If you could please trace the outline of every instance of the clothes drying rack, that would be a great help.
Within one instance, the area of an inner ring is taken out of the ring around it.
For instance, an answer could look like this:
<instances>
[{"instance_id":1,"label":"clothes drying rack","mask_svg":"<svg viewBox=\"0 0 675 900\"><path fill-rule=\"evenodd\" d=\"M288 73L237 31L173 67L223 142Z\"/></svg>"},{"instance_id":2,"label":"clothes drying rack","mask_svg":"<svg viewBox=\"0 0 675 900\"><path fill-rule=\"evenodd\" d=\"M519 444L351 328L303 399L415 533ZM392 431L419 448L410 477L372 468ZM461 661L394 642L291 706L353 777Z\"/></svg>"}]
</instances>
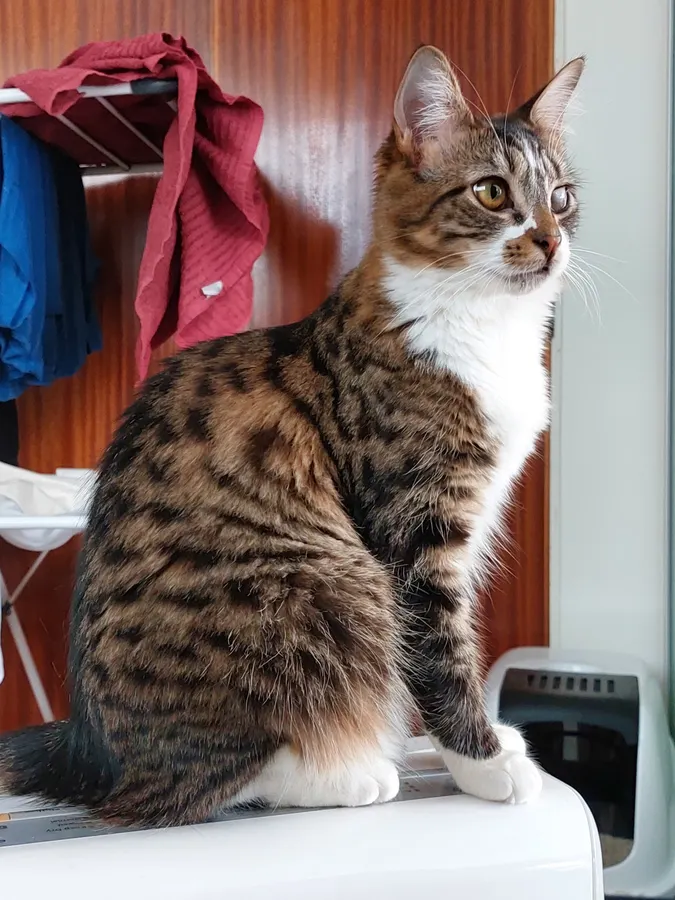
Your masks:
<instances>
[{"instance_id":1,"label":"clothes drying rack","mask_svg":"<svg viewBox=\"0 0 675 900\"><path fill-rule=\"evenodd\" d=\"M40 129L31 127L31 123L47 119L58 123L75 138L75 142L60 140L57 132L52 127L50 138L45 141L64 149L79 162L83 177L134 174L158 174L162 172L163 153L159 140L149 137L128 114L136 109L136 104L124 104L124 98L133 98L137 101L143 101L142 110L161 103L172 112L165 120L165 127L156 124L154 130L163 137L177 109L175 99L177 92L177 79L139 79L135 81L105 85L82 85L77 90L81 97L66 114L51 116L40 111L33 117L17 116L15 120L40 137ZM96 104L102 120L116 125L132 137L137 146L134 160L127 160L98 137L94 137L74 121L84 109L85 104ZM0 93L0 115L3 107L18 104L36 104L28 94L16 88L1 88ZM89 153L78 152L78 141L89 147ZM121 98L123 103L115 103L116 98ZM91 151L98 161L93 163Z\"/></svg>"},{"instance_id":2,"label":"clothes drying rack","mask_svg":"<svg viewBox=\"0 0 675 900\"><path fill-rule=\"evenodd\" d=\"M15 121L40 139L61 149L77 161L83 177L161 174L163 166L163 139L176 114L177 81L173 79L139 79L131 82L102 85L82 85L77 89L81 98L64 114L52 116L37 109L28 116L12 115ZM44 721L54 720L54 714L15 606L17 601L51 550L36 550L37 557L11 594L0 569L0 604L36 703ZM33 515L0 516L0 532L60 529L72 537L86 530L86 517L82 515L37 516ZM0 116L4 108L35 103L28 94L16 88L1 88L0 93ZM91 134L75 120L81 119L86 106L87 116L99 117L97 136ZM133 150L128 159L115 147L112 138L116 129L123 131L125 144ZM142 131L144 119L149 119L152 127ZM108 135L107 141L98 131Z\"/></svg>"}]
</instances>

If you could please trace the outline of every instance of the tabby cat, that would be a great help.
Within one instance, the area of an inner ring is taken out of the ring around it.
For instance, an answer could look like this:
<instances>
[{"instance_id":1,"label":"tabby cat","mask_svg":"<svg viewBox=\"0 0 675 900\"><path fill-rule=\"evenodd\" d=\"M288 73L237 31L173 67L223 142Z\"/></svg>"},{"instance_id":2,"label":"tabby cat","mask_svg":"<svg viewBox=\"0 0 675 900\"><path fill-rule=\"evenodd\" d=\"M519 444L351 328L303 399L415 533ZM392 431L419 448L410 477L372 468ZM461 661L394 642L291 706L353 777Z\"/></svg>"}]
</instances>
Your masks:
<instances>
[{"instance_id":1,"label":"tabby cat","mask_svg":"<svg viewBox=\"0 0 675 900\"><path fill-rule=\"evenodd\" d=\"M372 242L361 263L318 310L300 323L205 342L178 355L147 383L127 412L100 466L73 607L71 640L72 718L4 736L0 741L0 782L3 789L86 806L103 821L159 826L203 821L224 807L249 801L296 806L366 805L392 799L400 788L396 764L412 715L417 713L461 789L489 800L523 802L538 794L542 780L517 731L487 720L474 622L474 592L511 486L547 423L549 400L543 348L577 220L576 188L563 148L563 117L584 65L577 58L517 112L491 120L471 110L444 55L428 46L413 55L395 100L393 129L376 156Z\"/></svg>"}]
</instances>

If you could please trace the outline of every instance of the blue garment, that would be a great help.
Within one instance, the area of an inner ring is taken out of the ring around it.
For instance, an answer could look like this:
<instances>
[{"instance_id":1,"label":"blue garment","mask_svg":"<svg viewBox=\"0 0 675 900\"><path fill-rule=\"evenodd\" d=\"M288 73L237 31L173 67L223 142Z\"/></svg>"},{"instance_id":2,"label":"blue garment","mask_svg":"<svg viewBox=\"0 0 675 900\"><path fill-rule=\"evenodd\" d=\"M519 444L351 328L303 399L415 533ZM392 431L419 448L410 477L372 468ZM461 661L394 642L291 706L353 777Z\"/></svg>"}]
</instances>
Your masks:
<instances>
[{"instance_id":1,"label":"blue garment","mask_svg":"<svg viewBox=\"0 0 675 900\"><path fill-rule=\"evenodd\" d=\"M101 349L102 341L94 302L93 287L99 267L90 243L85 197L79 166L72 159L57 151L52 151L52 162L55 178L59 219L62 311L56 320L56 340L57 346L55 378L71 376L82 367L88 354Z\"/></svg>"},{"instance_id":2,"label":"blue garment","mask_svg":"<svg viewBox=\"0 0 675 900\"><path fill-rule=\"evenodd\" d=\"M90 243L82 182L77 164L38 141L9 119L0 116L0 145L2 160L2 188L0 192L0 401L14 399L29 385L45 385L60 377L73 374L83 363L88 353L100 348L101 338L92 299L92 291L96 265Z\"/></svg>"}]
</instances>

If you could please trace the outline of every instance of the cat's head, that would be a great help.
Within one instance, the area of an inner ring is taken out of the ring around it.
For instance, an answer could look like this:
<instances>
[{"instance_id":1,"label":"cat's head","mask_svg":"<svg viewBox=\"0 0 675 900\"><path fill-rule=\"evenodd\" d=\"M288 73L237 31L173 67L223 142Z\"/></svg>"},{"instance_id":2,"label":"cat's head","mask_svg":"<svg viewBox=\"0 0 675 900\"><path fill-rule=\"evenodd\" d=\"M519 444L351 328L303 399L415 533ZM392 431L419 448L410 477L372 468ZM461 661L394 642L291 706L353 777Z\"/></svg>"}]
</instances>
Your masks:
<instances>
[{"instance_id":1,"label":"cat's head","mask_svg":"<svg viewBox=\"0 0 675 900\"><path fill-rule=\"evenodd\" d=\"M489 286L492 293L524 294L561 275L569 260L571 239L578 221L576 180L564 150L564 117L585 63L580 57L567 64L544 88L512 114L491 118L468 103L445 56L434 47L423 47L412 57L396 96L393 131L377 155L374 220L376 241L399 262L418 268L427 266L465 272L468 285Z\"/></svg>"}]
</instances>

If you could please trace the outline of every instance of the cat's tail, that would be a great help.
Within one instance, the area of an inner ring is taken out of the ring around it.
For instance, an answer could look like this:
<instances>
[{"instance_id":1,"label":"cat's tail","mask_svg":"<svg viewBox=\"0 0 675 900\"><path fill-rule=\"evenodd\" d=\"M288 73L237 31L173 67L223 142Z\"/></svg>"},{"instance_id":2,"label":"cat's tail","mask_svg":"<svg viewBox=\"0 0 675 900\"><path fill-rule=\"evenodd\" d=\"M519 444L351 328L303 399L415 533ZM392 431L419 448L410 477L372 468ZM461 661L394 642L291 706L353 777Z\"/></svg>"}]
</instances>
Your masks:
<instances>
[{"instance_id":1,"label":"cat's tail","mask_svg":"<svg viewBox=\"0 0 675 900\"><path fill-rule=\"evenodd\" d=\"M31 727L16 732L0 735L0 791L18 795L36 795L51 801L95 809L112 791L118 774L118 767L106 747L86 721L65 720Z\"/></svg>"},{"instance_id":2,"label":"cat's tail","mask_svg":"<svg viewBox=\"0 0 675 900\"><path fill-rule=\"evenodd\" d=\"M164 767L140 768L127 778L97 729L86 720L73 719L36 726L0 736L0 793L36 796L49 801L86 808L99 820L116 825L164 826L189 824L206 820L238 793L257 775L276 748L275 742L233 743L226 737L214 735L207 748L198 745L196 756L194 743L178 741L164 748L166 757Z\"/></svg>"},{"instance_id":3,"label":"cat's tail","mask_svg":"<svg viewBox=\"0 0 675 900\"><path fill-rule=\"evenodd\" d=\"M71 699L71 716L70 720L51 722L0 735L0 791L16 795L35 795L51 801L95 809L111 794L120 775L120 768L105 739L101 728L93 721L82 695L82 688L75 677ZM79 637L83 612L83 597L81 573L84 561L80 558L80 570L73 598L71 628L70 671L76 673L81 670L81 653Z\"/></svg>"}]
</instances>

